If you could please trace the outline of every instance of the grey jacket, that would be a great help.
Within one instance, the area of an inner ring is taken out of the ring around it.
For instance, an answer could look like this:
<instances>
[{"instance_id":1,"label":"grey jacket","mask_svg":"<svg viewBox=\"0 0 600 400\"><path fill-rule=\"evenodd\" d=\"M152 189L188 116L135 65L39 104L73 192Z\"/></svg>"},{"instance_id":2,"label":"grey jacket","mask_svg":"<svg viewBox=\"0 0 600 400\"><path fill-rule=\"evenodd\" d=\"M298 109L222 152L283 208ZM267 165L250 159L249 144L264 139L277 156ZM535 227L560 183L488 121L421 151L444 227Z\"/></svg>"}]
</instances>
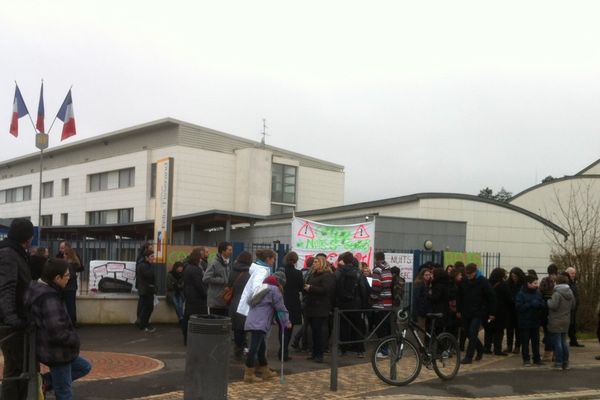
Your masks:
<instances>
[{"instance_id":1,"label":"grey jacket","mask_svg":"<svg viewBox=\"0 0 600 400\"><path fill-rule=\"evenodd\" d=\"M567 333L568 331L571 319L571 312L575 311L576 303L574 295L568 284L555 285L552 297L547 302L549 311L548 318L548 324L547 328L550 333Z\"/></svg>"},{"instance_id":2,"label":"grey jacket","mask_svg":"<svg viewBox=\"0 0 600 400\"><path fill-rule=\"evenodd\" d=\"M217 255L204 274L203 281L208 287L207 298L207 304L209 308L228 309L228 308L223 299L223 292L228 280L228 267L223 259L220 255Z\"/></svg>"}]
</instances>

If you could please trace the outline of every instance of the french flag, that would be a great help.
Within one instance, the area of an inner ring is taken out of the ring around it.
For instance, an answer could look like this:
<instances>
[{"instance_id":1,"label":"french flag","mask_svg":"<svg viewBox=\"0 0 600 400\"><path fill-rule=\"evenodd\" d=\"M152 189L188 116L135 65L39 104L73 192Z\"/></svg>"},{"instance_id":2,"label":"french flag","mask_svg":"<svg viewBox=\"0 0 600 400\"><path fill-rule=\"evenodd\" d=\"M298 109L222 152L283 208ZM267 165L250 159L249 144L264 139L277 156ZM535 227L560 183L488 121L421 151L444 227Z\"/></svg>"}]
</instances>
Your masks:
<instances>
[{"instance_id":1,"label":"french flag","mask_svg":"<svg viewBox=\"0 0 600 400\"><path fill-rule=\"evenodd\" d=\"M10 127L10 132L13 136L18 137L18 120L23 117L29 114L27 108L23 99L20 91L17 84L16 86L15 93L13 104L13 109L11 122Z\"/></svg>"},{"instance_id":2,"label":"french flag","mask_svg":"<svg viewBox=\"0 0 600 400\"><path fill-rule=\"evenodd\" d=\"M64 123L61 137L61 141L66 139L76 134L76 128L72 100L71 91L70 89L61 107L58 112L57 117L59 119Z\"/></svg>"},{"instance_id":3,"label":"french flag","mask_svg":"<svg viewBox=\"0 0 600 400\"><path fill-rule=\"evenodd\" d=\"M36 125L36 129L41 133L45 133L44 118L45 114L43 96L43 81L41 85L41 86L39 102L38 109Z\"/></svg>"}]
</instances>

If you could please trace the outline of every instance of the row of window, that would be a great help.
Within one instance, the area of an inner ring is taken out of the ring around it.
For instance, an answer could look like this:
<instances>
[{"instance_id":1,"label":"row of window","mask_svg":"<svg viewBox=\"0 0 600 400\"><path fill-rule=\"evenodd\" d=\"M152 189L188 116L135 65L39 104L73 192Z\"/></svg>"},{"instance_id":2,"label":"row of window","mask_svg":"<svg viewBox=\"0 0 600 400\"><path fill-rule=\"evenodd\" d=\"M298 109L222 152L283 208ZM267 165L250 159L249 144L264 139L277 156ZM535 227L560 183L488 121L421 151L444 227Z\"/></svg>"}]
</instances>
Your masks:
<instances>
[{"instance_id":1,"label":"row of window","mask_svg":"<svg viewBox=\"0 0 600 400\"><path fill-rule=\"evenodd\" d=\"M272 164L271 214L278 214L290 212L294 210L296 203L297 167L281 164ZM135 185L135 167L88 175L88 191L93 192L132 187ZM31 200L31 185L0 191L0 204ZM42 198L52 198L54 194L54 181L42 183ZM151 163L150 197L154 199L156 191L156 163ZM69 196L69 178L63 178L61 188L61 196ZM92 220L101 220L103 217L93 217ZM114 220L111 216L109 219Z\"/></svg>"},{"instance_id":2,"label":"row of window","mask_svg":"<svg viewBox=\"0 0 600 400\"><path fill-rule=\"evenodd\" d=\"M127 208L123 209L104 210L92 211L86 213L88 226L89 225L124 224L133 222L133 208ZM47 215L41 215L41 226L53 226L53 217L52 213ZM68 213L60 213L60 226L68 226Z\"/></svg>"},{"instance_id":3,"label":"row of window","mask_svg":"<svg viewBox=\"0 0 600 400\"><path fill-rule=\"evenodd\" d=\"M32 185L27 185L29 186L25 186L8 189L2 190L0 192L0 204L8 203L12 203L31 200L31 195Z\"/></svg>"}]
</instances>

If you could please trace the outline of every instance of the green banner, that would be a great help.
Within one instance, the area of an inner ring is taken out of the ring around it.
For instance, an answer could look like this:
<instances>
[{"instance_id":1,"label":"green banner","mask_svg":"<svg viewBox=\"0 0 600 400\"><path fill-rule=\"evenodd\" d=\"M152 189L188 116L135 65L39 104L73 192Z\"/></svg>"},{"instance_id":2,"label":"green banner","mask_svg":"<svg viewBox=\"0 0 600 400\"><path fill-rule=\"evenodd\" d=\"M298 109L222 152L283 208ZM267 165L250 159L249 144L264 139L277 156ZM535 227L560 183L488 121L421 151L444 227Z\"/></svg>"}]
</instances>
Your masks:
<instances>
[{"instance_id":1,"label":"green banner","mask_svg":"<svg viewBox=\"0 0 600 400\"><path fill-rule=\"evenodd\" d=\"M481 254L476 252L459 252L443 251L444 261L444 266L453 265L458 261L463 262L465 266L470 263L474 263L481 268L482 265Z\"/></svg>"}]
</instances>

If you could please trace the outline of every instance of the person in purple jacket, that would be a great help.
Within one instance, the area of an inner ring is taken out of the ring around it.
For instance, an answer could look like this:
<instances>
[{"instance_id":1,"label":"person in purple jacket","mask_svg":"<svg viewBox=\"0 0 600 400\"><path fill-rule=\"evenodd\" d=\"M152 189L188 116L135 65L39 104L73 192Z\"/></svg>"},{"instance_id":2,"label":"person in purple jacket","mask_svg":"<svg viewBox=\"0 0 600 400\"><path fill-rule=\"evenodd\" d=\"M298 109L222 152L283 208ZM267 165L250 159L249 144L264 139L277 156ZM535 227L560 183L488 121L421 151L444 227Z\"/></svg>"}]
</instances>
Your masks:
<instances>
[{"instance_id":1,"label":"person in purple jacket","mask_svg":"<svg viewBox=\"0 0 600 400\"><path fill-rule=\"evenodd\" d=\"M245 323L245 331L250 332L251 338L250 346L245 363L244 383L254 383L260 381L259 377L265 380L270 379L278 375L269 369L266 354L266 343L265 338L273 323L276 311L281 324L290 329L291 325L288 315L288 312L284 304L282 286L285 285L285 274L279 272L265 278L262 285L257 289L249 301L250 308ZM258 377L255 373L255 359L258 358L258 366L256 370Z\"/></svg>"}]
</instances>

